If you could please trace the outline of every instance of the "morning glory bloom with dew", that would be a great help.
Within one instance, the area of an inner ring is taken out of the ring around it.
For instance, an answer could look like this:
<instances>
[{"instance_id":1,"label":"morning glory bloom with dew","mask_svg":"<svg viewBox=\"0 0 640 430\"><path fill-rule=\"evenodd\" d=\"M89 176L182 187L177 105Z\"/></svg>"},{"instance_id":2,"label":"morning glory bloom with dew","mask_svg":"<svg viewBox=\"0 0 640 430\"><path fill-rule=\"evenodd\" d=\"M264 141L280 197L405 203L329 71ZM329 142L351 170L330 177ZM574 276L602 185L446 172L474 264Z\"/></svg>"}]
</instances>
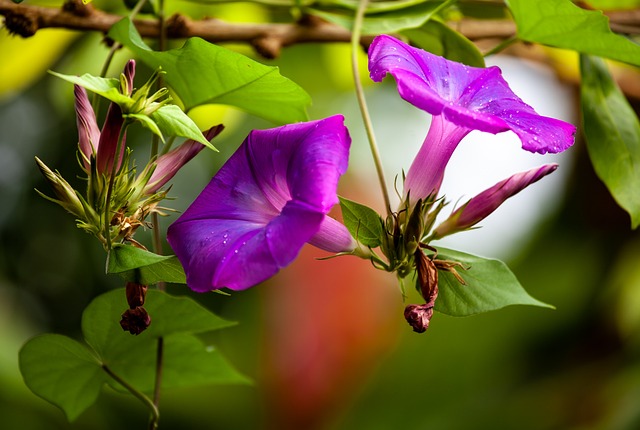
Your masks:
<instances>
[{"instance_id":1,"label":"morning glory bloom with dew","mask_svg":"<svg viewBox=\"0 0 640 430\"><path fill-rule=\"evenodd\" d=\"M254 130L218 172L192 204L168 229L167 239L185 269L188 286L195 291L204 292L225 287L234 290L243 290L264 281L292 262L306 242L333 253L354 251L356 244L346 227L327 215L338 200L336 192L339 178L346 172L351 141L342 116L337 115L321 120L287 125L269 130Z\"/></svg>"},{"instance_id":2,"label":"morning glory bloom with dew","mask_svg":"<svg viewBox=\"0 0 640 430\"><path fill-rule=\"evenodd\" d=\"M404 180L403 200L398 211L386 219L387 240L382 242L381 248L388 260L381 268L396 272L401 280L411 274L415 279L417 289L425 300L426 304L406 306L405 317L416 332L424 332L429 325L438 292L438 271L450 272L461 285L466 283L460 272L474 269L459 262L439 259L437 250L428 243L432 240L471 228L495 210L507 199L556 169L557 165L549 164L513 176L497 184L473 198L432 231L437 216L446 203L438 193L448 161L461 140L474 129L494 134L512 130L520 139L524 150L541 154L562 152L573 144L576 127L557 119L541 116L512 92L498 67L476 68L457 63L412 47L393 37L382 35L375 38L369 49L369 68L371 79L379 83L388 73L394 77L401 97L415 106L433 115L427 135Z\"/></svg>"}]
</instances>

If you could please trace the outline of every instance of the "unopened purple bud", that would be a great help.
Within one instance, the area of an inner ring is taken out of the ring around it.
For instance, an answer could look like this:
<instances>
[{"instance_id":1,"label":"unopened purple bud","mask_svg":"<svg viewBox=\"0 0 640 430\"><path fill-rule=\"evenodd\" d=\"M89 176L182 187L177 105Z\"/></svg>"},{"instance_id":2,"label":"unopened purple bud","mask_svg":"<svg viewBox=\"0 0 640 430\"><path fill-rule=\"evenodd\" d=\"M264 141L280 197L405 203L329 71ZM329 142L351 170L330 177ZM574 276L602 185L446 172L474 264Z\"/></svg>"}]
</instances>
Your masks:
<instances>
[{"instance_id":1,"label":"unopened purple bud","mask_svg":"<svg viewBox=\"0 0 640 430\"><path fill-rule=\"evenodd\" d=\"M488 216L500 206L506 200L540 179L556 170L558 166L557 164L547 164L540 167L516 174L498 183L474 197L461 207L452 213L450 217L437 227L434 231L434 238L440 238L450 234L465 230L473 226Z\"/></svg>"}]
</instances>

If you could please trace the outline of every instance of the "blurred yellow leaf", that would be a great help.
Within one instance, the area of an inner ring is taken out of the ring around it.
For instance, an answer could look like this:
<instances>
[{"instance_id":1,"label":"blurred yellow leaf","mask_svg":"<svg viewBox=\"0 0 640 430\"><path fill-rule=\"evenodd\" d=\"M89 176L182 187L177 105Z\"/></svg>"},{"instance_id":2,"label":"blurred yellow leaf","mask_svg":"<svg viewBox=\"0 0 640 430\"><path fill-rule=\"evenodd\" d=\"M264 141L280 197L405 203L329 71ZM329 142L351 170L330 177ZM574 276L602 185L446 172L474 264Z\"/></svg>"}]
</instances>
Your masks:
<instances>
[{"instance_id":1,"label":"blurred yellow leaf","mask_svg":"<svg viewBox=\"0 0 640 430\"><path fill-rule=\"evenodd\" d=\"M79 33L63 30L40 30L33 36L29 38L23 38L9 35L6 30L0 30L0 46L2 46L2 61L0 61L0 100L16 94L23 90L45 74L47 70L54 64Z\"/></svg>"}]
</instances>

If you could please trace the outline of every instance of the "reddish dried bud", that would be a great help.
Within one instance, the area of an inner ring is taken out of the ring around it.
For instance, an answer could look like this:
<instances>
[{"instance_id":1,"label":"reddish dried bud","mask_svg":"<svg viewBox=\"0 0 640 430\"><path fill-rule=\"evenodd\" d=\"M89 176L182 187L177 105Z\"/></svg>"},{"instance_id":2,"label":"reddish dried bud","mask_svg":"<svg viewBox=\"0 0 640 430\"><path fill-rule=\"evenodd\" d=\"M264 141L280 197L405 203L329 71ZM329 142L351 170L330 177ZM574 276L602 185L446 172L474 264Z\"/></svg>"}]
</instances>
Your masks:
<instances>
[{"instance_id":1,"label":"reddish dried bud","mask_svg":"<svg viewBox=\"0 0 640 430\"><path fill-rule=\"evenodd\" d=\"M429 326L430 320L433 315L433 305L426 304L422 305L417 305L408 305L405 309L404 314L405 318L414 331L418 333L422 333L426 331Z\"/></svg>"},{"instance_id":2,"label":"reddish dried bud","mask_svg":"<svg viewBox=\"0 0 640 430\"><path fill-rule=\"evenodd\" d=\"M126 293L127 301L131 310L144 305L146 295L148 287L144 285L132 282L128 282L126 285Z\"/></svg>"},{"instance_id":3,"label":"reddish dried bud","mask_svg":"<svg viewBox=\"0 0 640 430\"><path fill-rule=\"evenodd\" d=\"M427 303L433 302L437 296L438 292L438 269L432 260L424 254L422 250L418 249L414 255L417 274L417 280L421 294Z\"/></svg>"},{"instance_id":4,"label":"reddish dried bud","mask_svg":"<svg viewBox=\"0 0 640 430\"><path fill-rule=\"evenodd\" d=\"M149 326L151 322L151 318L143 307L137 307L135 308L126 310L122 315L120 323L122 329L129 332L133 335L137 335L143 332Z\"/></svg>"}]
</instances>

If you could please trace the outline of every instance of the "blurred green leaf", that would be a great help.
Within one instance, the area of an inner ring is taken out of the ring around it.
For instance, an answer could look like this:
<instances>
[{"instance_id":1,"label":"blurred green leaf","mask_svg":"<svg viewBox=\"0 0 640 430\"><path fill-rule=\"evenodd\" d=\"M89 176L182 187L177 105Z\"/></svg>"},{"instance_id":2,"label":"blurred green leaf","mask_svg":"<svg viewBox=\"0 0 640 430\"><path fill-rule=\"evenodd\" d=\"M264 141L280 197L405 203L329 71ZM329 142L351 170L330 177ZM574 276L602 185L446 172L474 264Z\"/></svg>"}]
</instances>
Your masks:
<instances>
[{"instance_id":1,"label":"blurred green leaf","mask_svg":"<svg viewBox=\"0 0 640 430\"><path fill-rule=\"evenodd\" d=\"M368 207L344 198L340 197L340 201L344 222L349 231L356 240L363 245L373 248L378 247L381 243L381 239L383 234L382 221L379 215L372 209Z\"/></svg>"},{"instance_id":2,"label":"blurred green leaf","mask_svg":"<svg viewBox=\"0 0 640 430\"><path fill-rule=\"evenodd\" d=\"M433 19L418 28L406 30L402 31L415 45L431 53L442 56L450 60L460 62L467 65L477 67L485 67L484 57L475 44L458 32L438 20Z\"/></svg>"},{"instance_id":3,"label":"blurred green leaf","mask_svg":"<svg viewBox=\"0 0 640 430\"><path fill-rule=\"evenodd\" d=\"M166 72L165 79L184 104L187 110L199 105L213 103L232 105L240 108L250 113L281 124L307 120L306 108L311 102L309 95L299 86L279 73L278 68L266 66L237 53L197 38L189 38L182 48L159 52L153 51L144 43L129 19L125 18L112 27L108 35L131 50L143 61L152 68L160 67Z\"/></svg>"},{"instance_id":4,"label":"blurred green leaf","mask_svg":"<svg viewBox=\"0 0 640 430\"><path fill-rule=\"evenodd\" d=\"M630 214L632 227L635 229L640 223L640 123L634 111L610 75L604 62L600 58L581 55L580 61L582 78L581 89L581 102L584 130L590 159L598 176L605 184L619 205Z\"/></svg>"},{"instance_id":5,"label":"blurred green leaf","mask_svg":"<svg viewBox=\"0 0 640 430\"><path fill-rule=\"evenodd\" d=\"M533 2L528 0L506 0L517 24L518 37L523 40L544 44L560 48L575 50L582 53L596 55L640 66L640 45L636 44L623 36L615 34L609 29L608 20L600 11L587 11L577 6L568 0L537 0Z\"/></svg>"},{"instance_id":6,"label":"blurred green leaf","mask_svg":"<svg viewBox=\"0 0 640 430\"><path fill-rule=\"evenodd\" d=\"M455 271L465 280L466 285L461 284L452 273L441 270L439 272L439 293L435 305L436 310L447 315L458 316L467 316L498 309L512 305L529 305L553 308L549 305L535 299L528 294L511 271L504 262L494 259L489 259L448 249L438 248L439 252L437 258L441 260L449 260L462 263L467 270L457 266Z\"/></svg>"},{"instance_id":7,"label":"blurred green leaf","mask_svg":"<svg viewBox=\"0 0 640 430\"><path fill-rule=\"evenodd\" d=\"M448 0L446 1L437 1L423 2L401 9L375 13L365 15L362 30L362 34L371 34L392 33L407 29L419 27L429 20L432 16L444 8L455 2L455 0ZM312 14L319 16L333 23L341 26L350 30L352 29L354 14L353 10L324 10L315 8L308 11Z\"/></svg>"},{"instance_id":8,"label":"blurred green leaf","mask_svg":"<svg viewBox=\"0 0 640 430\"><path fill-rule=\"evenodd\" d=\"M187 297L173 297L156 290L148 290L145 307L152 319L151 326L137 337L123 331L119 324L122 312L128 307L124 289L118 289L99 296L84 310L82 321L82 329L85 340L90 347L64 336L48 334L36 337L25 344L20 353L20 368L27 385L34 393L62 409L70 420L74 419L95 401L105 382L120 390L124 389L103 370L104 366L138 390L144 392L153 391L157 348L157 339L162 336L164 340L163 388L211 384L250 383L250 381L230 366L217 350L204 344L192 334L225 328L234 324L219 317Z\"/></svg>"},{"instance_id":9,"label":"blurred green leaf","mask_svg":"<svg viewBox=\"0 0 640 430\"><path fill-rule=\"evenodd\" d=\"M421 4L428 3L441 3L443 2L424 0L392 0L390 1L379 1L371 2L367 5L366 12L368 14L373 14L381 12L385 12L404 9ZM340 6L354 11L357 10L359 4L359 0L328 0L316 2L325 6Z\"/></svg>"},{"instance_id":10,"label":"blurred green leaf","mask_svg":"<svg viewBox=\"0 0 640 430\"><path fill-rule=\"evenodd\" d=\"M73 421L87 408L96 401L102 386L109 377L103 371L99 362L86 346L65 336L54 334L44 334L36 337L28 341L21 349L19 355L19 365L26 385L37 395L63 410L69 421Z\"/></svg>"},{"instance_id":11,"label":"blurred green leaf","mask_svg":"<svg viewBox=\"0 0 640 430\"><path fill-rule=\"evenodd\" d=\"M153 2L149 1L145 1L139 13L146 14L155 14L155 12ZM124 0L125 5L129 10L133 10L136 6L141 0Z\"/></svg>"},{"instance_id":12,"label":"blurred green leaf","mask_svg":"<svg viewBox=\"0 0 640 430\"><path fill-rule=\"evenodd\" d=\"M129 245L116 244L109 253L107 268L108 273L119 274L129 281L136 282L147 285L155 284L159 282L186 283L186 276L182 266L175 256L166 256L160 255Z\"/></svg>"}]
</instances>

